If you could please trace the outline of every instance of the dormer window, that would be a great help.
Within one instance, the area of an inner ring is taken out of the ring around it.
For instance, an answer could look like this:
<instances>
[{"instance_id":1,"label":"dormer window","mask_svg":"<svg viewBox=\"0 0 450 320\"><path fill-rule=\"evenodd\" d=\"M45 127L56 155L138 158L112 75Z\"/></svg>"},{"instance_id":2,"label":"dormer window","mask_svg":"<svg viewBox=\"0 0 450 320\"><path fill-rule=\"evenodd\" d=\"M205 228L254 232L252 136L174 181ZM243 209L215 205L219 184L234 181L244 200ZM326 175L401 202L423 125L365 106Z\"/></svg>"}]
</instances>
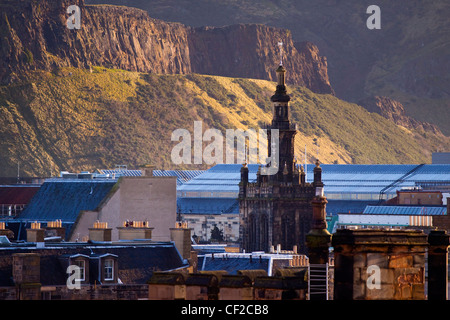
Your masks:
<instances>
[{"instance_id":1,"label":"dormer window","mask_svg":"<svg viewBox=\"0 0 450 320\"><path fill-rule=\"evenodd\" d=\"M89 283L89 256L82 254L75 254L71 255L69 254L67 255L61 255L59 258L68 276L72 275L66 271L69 266L73 266L77 267L76 271L76 275L75 282L81 284L81 285Z\"/></svg>"},{"instance_id":2,"label":"dormer window","mask_svg":"<svg viewBox=\"0 0 450 320\"><path fill-rule=\"evenodd\" d=\"M92 268L90 269L98 271L94 277L95 281L101 284L112 284L118 282L118 256L110 253L104 254L96 254L90 256Z\"/></svg>"},{"instance_id":3,"label":"dormer window","mask_svg":"<svg viewBox=\"0 0 450 320\"><path fill-rule=\"evenodd\" d=\"M79 279L76 280L83 282L86 280L86 262L87 261L78 259L74 261L73 260L73 265L76 265L79 269Z\"/></svg>"}]
</instances>

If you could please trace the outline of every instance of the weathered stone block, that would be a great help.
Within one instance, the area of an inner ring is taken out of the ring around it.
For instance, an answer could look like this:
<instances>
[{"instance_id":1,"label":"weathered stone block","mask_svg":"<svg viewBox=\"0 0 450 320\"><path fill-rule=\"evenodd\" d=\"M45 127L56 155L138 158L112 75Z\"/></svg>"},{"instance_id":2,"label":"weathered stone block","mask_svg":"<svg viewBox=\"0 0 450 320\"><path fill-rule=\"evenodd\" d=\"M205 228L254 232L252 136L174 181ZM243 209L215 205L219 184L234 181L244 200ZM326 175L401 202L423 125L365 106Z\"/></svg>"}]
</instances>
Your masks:
<instances>
[{"instance_id":1,"label":"weathered stone block","mask_svg":"<svg viewBox=\"0 0 450 320\"><path fill-rule=\"evenodd\" d=\"M386 254L382 253L367 253L367 262L366 266L375 265L381 268L385 268L388 267L388 257Z\"/></svg>"},{"instance_id":2,"label":"weathered stone block","mask_svg":"<svg viewBox=\"0 0 450 320\"><path fill-rule=\"evenodd\" d=\"M411 248L405 245L395 245L390 247L390 253L397 254L406 254L410 252L411 250Z\"/></svg>"},{"instance_id":3,"label":"weathered stone block","mask_svg":"<svg viewBox=\"0 0 450 320\"><path fill-rule=\"evenodd\" d=\"M358 283L360 281L361 277L361 268L359 268L355 267L354 269L353 267L353 283Z\"/></svg>"},{"instance_id":4,"label":"weathered stone block","mask_svg":"<svg viewBox=\"0 0 450 320\"><path fill-rule=\"evenodd\" d=\"M353 266L357 268L361 268L366 266L366 255L364 254L358 254L360 255L355 255L353 259Z\"/></svg>"},{"instance_id":5,"label":"weathered stone block","mask_svg":"<svg viewBox=\"0 0 450 320\"><path fill-rule=\"evenodd\" d=\"M412 295L411 299L418 300L424 300L425 298L425 285L423 284L413 284L412 289Z\"/></svg>"},{"instance_id":6,"label":"weathered stone block","mask_svg":"<svg viewBox=\"0 0 450 320\"><path fill-rule=\"evenodd\" d=\"M361 283L361 282L359 283L354 283L353 286L353 298L354 300L358 300L365 299L366 293L366 287L365 283Z\"/></svg>"},{"instance_id":7,"label":"weathered stone block","mask_svg":"<svg viewBox=\"0 0 450 320\"><path fill-rule=\"evenodd\" d=\"M366 291L366 300L387 300L392 299L394 298L395 288L393 284L383 283L385 284L381 284L379 289L375 288L371 289L367 288Z\"/></svg>"},{"instance_id":8,"label":"weathered stone block","mask_svg":"<svg viewBox=\"0 0 450 320\"><path fill-rule=\"evenodd\" d=\"M413 255L413 267L423 267L425 264L425 254L420 254L418 253Z\"/></svg>"},{"instance_id":9,"label":"weathered stone block","mask_svg":"<svg viewBox=\"0 0 450 320\"><path fill-rule=\"evenodd\" d=\"M413 265L413 256L411 255L391 255L389 261L389 268L405 268L412 267Z\"/></svg>"}]
</instances>

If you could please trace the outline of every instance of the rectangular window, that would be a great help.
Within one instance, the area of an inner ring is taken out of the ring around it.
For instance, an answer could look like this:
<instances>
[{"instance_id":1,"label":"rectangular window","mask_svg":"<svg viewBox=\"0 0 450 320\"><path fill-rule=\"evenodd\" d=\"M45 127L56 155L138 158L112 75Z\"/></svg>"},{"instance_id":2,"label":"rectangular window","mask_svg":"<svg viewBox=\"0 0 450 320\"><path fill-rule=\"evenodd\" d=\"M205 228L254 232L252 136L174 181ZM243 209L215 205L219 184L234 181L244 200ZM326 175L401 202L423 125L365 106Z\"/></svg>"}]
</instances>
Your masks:
<instances>
[{"instance_id":1,"label":"rectangular window","mask_svg":"<svg viewBox=\"0 0 450 320\"><path fill-rule=\"evenodd\" d=\"M83 260L75 260L74 263L78 268L79 266L80 274L80 278L76 280L81 281L85 281L85 261Z\"/></svg>"},{"instance_id":2,"label":"rectangular window","mask_svg":"<svg viewBox=\"0 0 450 320\"><path fill-rule=\"evenodd\" d=\"M104 262L104 280L114 280L114 260L110 259L106 259Z\"/></svg>"}]
</instances>

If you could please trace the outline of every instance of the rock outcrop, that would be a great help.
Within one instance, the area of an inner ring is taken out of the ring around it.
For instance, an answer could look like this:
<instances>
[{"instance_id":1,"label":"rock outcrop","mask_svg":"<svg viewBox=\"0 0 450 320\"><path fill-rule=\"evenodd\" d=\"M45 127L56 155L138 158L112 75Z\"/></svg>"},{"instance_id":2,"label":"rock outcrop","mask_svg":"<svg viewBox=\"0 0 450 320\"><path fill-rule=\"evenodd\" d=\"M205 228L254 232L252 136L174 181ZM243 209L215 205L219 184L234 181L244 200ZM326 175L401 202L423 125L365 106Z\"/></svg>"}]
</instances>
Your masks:
<instances>
[{"instance_id":1,"label":"rock outcrop","mask_svg":"<svg viewBox=\"0 0 450 320\"><path fill-rule=\"evenodd\" d=\"M1 60L0 75L3 81L8 75L13 76L22 70L33 69L49 70L53 68L72 66L80 68L88 68L93 65L129 70L171 74L190 72L189 51L187 44L187 28L180 24L151 19L145 11L134 8L111 6L85 6L82 0L72 1L62 0L48 1L22 1L16 7L16 2L8 1L3 6L0 28L2 36L1 41ZM70 5L78 5L81 10L81 29L67 29L66 22L70 15L66 11Z\"/></svg>"},{"instance_id":2,"label":"rock outcrop","mask_svg":"<svg viewBox=\"0 0 450 320\"><path fill-rule=\"evenodd\" d=\"M276 81L275 66L280 60L278 42L283 42L283 64L288 71L286 80L288 84L292 84L304 86L317 93L326 93L335 94L328 77L327 64L326 58L320 56L317 46L308 42L295 44L288 30L263 25L251 24L246 25L241 24L224 27L202 27L193 29L189 36L189 43L192 71L197 73L204 74L261 79Z\"/></svg>"},{"instance_id":3,"label":"rock outcrop","mask_svg":"<svg viewBox=\"0 0 450 320\"><path fill-rule=\"evenodd\" d=\"M406 115L404 106L400 102L387 97L381 96L371 96L373 97L368 97L360 101L358 104L363 107L370 112L375 112L399 125L409 129L422 130L426 132L430 132L441 135L442 133L439 128L435 125L427 122L422 122L415 119Z\"/></svg>"},{"instance_id":4,"label":"rock outcrop","mask_svg":"<svg viewBox=\"0 0 450 320\"><path fill-rule=\"evenodd\" d=\"M328 76L326 59L320 56L317 47L310 43L295 45L288 30L259 25L237 25L219 28L192 28L179 23L171 23L151 18L146 11L132 7L101 5L85 5L84 0L51 0L39 1L25 0L20 2L5 0L0 5L1 10L0 23L0 80L3 84L12 82L24 71L37 69L52 70L62 67L88 68L92 66L101 66L132 71L147 72L162 74L176 74L197 73L236 77L250 77L269 80L275 80L274 65L279 59L277 42L283 41L286 58L284 62L289 71L288 83L305 86L315 92L334 94ZM77 5L81 10L80 29L68 29L66 24L70 14L66 9L71 5Z\"/></svg>"}]
</instances>

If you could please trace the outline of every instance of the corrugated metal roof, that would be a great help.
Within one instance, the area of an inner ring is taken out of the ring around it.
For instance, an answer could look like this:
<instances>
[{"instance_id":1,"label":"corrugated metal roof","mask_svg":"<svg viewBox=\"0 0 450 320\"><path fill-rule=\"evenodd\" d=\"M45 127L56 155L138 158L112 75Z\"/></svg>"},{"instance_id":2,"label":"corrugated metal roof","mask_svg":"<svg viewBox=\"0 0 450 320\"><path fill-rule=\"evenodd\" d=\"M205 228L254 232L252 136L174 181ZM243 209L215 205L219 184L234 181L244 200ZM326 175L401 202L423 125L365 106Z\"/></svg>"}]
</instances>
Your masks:
<instances>
[{"instance_id":1,"label":"corrugated metal roof","mask_svg":"<svg viewBox=\"0 0 450 320\"><path fill-rule=\"evenodd\" d=\"M201 174L204 173L204 170L153 170L153 175L156 176L173 176L177 177L177 185L181 185Z\"/></svg>"},{"instance_id":2,"label":"corrugated metal roof","mask_svg":"<svg viewBox=\"0 0 450 320\"><path fill-rule=\"evenodd\" d=\"M199 175L205 171L203 170L153 170L153 176L173 176L177 177L177 185L181 185ZM117 178L123 176L142 176L142 170L116 169L102 169L98 170L104 174L108 174Z\"/></svg>"},{"instance_id":3,"label":"corrugated metal roof","mask_svg":"<svg viewBox=\"0 0 450 320\"><path fill-rule=\"evenodd\" d=\"M128 176L141 176L142 174L141 170L117 169L102 169L98 171L102 172L104 174L114 175L115 177Z\"/></svg>"},{"instance_id":4,"label":"corrugated metal roof","mask_svg":"<svg viewBox=\"0 0 450 320\"><path fill-rule=\"evenodd\" d=\"M334 193L370 193L375 194L394 183L394 185L385 192L394 195L396 191L404 187L411 187L416 186L416 182L420 181L424 182L428 181L447 182L450 184L450 165L444 165L426 164L421 166L413 164L407 165L364 165L342 164L321 164L322 170L322 180L325 185L324 191L326 196L327 192ZM198 191L202 190L207 191L224 190L238 192L238 186L240 179L240 174L241 164L218 164L179 187L178 191ZM255 181L259 165L255 164L249 164L249 181ZM307 182L313 182L313 174L314 164L307 164Z\"/></svg>"},{"instance_id":5,"label":"corrugated metal roof","mask_svg":"<svg viewBox=\"0 0 450 320\"><path fill-rule=\"evenodd\" d=\"M377 214L398 215L447 215L447 208L444 206L413 206L407 205L409 206L368 206L364 209L363 214Z\"/></svg>"}]
</instances>

